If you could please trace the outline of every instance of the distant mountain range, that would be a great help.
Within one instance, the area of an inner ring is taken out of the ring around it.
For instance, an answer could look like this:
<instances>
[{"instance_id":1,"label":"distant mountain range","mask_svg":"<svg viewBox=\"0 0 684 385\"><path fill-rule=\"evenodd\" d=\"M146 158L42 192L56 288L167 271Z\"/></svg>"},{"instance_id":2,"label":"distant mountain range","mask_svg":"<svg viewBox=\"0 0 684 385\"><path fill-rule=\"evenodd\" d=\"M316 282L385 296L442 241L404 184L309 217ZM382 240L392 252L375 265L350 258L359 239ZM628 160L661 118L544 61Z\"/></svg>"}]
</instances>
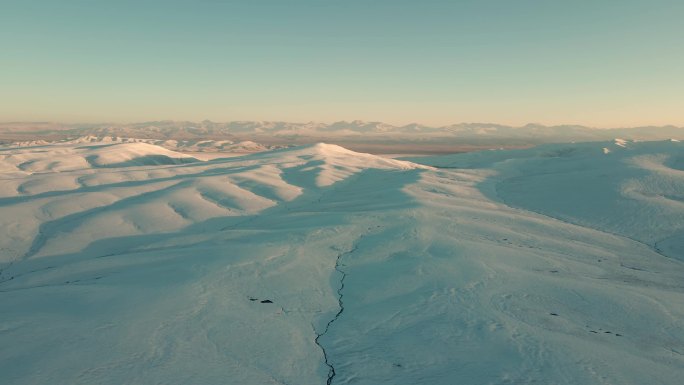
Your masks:
<instances>
[{"instance_id":1,"label":"distant mountain range","mask_svg":"<svg viewBox=\"0 0 684 385\"><path fill-rule=\"evenodd\" d=\"M610 140L616 138L643 140L684 139L684 128L673 126L657 126L605 129L599 129L576 125L547 126L538 124L529 124L519 127L488 123L462 123L439 127L416 124L397 126L381 122L351 121L341 121L333 123L301 123L258 121L234 121L221 123L205 120L200 122L178 121L157 121L127 124L64 124L44 122L28 123L0 123L0 140L30 140L42 138L58 139L73 138L85 136L142 138L167 140L198 139L227 140L234 142L250 140L268 144L297 143L310 143L324 140L345 143L406 143L480 145L526 145L557 142Z\"/></svg>"}]
</instances>

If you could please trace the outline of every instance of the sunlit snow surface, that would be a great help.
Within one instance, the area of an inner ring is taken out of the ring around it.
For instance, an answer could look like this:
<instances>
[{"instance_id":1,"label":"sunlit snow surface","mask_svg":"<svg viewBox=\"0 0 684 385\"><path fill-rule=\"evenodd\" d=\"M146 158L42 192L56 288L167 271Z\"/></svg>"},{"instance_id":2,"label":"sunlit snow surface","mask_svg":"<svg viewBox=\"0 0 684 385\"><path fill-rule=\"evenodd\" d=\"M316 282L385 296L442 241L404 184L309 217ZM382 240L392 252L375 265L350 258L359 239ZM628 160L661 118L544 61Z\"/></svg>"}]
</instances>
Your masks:
<instances>
[{"instance_id":1,"label":"sunlit snow surface","mask_svg":"<svg viewBox=\"0 0 684 385\"><path fill-rule=\"evenodd\" d=\"M623 142L553 145L518 151L492 151L420 160L437 168L357 153L332 145L317 145L205 162L146 143L70 144L0 149L0 382L11 384L527 384L678 384L684 365L684 146L677 142Z\"/></svg>"}]
</instances>

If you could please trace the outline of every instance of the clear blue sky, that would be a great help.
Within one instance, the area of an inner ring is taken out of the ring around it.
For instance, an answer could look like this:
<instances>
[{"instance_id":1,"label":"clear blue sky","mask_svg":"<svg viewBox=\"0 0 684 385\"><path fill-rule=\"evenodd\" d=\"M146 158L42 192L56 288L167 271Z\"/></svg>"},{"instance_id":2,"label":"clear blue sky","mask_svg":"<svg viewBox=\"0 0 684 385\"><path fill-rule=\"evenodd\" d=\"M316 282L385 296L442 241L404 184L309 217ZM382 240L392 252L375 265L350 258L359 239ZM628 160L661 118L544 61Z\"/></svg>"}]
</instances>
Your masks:
<instances>
[{"instance_id":1,"label":"clear blue sky","mask_svg":"<svg viewBox=\"0 0 684 385\"><path fill-rule=\"evenodd\" d=\"M436 125L467 121L482 121L508 124L539 123L578 123L602 127L659 124L684 125L684 0L566 0L562 1L496 0L336 0L246 0L146 1L0 0L0 121L130 121L173 119L326 121L361 119L400 123L419 122Z\"/></svg>"}]
</instances>

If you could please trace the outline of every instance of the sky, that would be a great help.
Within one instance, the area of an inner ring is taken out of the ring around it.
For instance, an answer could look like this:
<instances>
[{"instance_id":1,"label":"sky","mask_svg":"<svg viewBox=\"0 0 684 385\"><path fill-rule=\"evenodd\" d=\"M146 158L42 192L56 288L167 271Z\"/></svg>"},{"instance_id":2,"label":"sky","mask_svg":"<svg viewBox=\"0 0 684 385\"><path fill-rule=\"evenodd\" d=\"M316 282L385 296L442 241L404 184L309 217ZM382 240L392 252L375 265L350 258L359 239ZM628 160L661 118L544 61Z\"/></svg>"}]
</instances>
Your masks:
<instances>
[{"instance_id":1,"label":"sky","mask_svg":"<svg viewBox=\"0 0 684 385\"><path fill-rule=\"evenodd\" d=\"M196 0L192 1L0 0L0 121L123 122L158 120L278 120L298 122L352 120L357 119L402 124L414 122L437 125L465 122L572 124L606 127L674 124L684 126L684 1L678 0L419 0Z\"/></svg>"}]
</instances>

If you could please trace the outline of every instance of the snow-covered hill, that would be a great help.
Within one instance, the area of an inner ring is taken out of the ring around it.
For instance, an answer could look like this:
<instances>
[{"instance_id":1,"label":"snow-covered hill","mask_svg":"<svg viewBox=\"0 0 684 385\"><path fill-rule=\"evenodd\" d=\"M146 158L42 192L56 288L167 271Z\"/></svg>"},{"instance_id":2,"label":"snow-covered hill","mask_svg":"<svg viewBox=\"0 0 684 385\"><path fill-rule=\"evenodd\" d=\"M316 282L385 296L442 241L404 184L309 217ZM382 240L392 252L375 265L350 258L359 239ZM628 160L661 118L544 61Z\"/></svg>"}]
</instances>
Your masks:
<instances>
[{"instance_id":1,"label":"snow-covered hill","mask_svg":"<svg viewBox=\"0 0 684 385\"><path fill-rule=\"evenodd\" d=\"M498 175L488 181L492 198L499 198L510 205L541 213L557 218L639 240L672 257L684 260L684 143L674 140L654 142L639 142L617 139L610 142L548 145L526 150L494 151L421 159L426 163L440 166L490 169L498 171Z\"/></svg>"},{"instance_id":2,"label":"snow-covered hill","mask_svg":"<svg viewBox=\"0 0 684 385\"><path fill-rule=\"evenodd\" d=\"M44 139L21 141L16 141L2 146L6 148L21 147L38 147L42 146L90 144L96 145L130 143L141 143L159 146L172 151L183 152L206 152L229 153L243 154L259 152L280 148L283 146L267 146L251 141L243 141L235 142L228 140L214 140L192 139L181 140L171 139L166 140L156 139L131 138L112 136L102 136L86 135L80 137L49 141Z\"/></svg>"},{"instance_id":3,"label":"snow-covered hill","mask_svg":"<svg viewBox=\"0 0 684 385\"><path fill-rule=\"evenodd\" d=\"M0 270L0 370L4 382L12 384L148 384L494 384L517 383L592 384L675 384L684 366L684 263L651 247L652 224L662 221L675 229L677 216L662 216L661 203L673 208L683 162L679 143L622 143L544 147L516 152L495 151L425 161L431 164L461 168L438 168L353 152L338 146L321 144L209 161L192 161L148 144L114 143L108 146L75 144L0 150ZM566 209L566 198L579 205L592 198L601 214L592 218L590 206ZM634 199L625 210L604 209L601 205L620 205L621 200ZM135 162L148 156L166 156L167 162ZM588 180L608 189L583 186ZM616 188L634 179L633 188Z\"/></svg>"},{"instance_id":4,"label":"snow-covered hill","mask_svg":"<svg viewBox=\"0 0 684 385\"><path fill-rule=\"evenodd\" d=\"M194 162L198 160L187 155L167 150L157 146L140 142L114 145L107 145L99 144L92 146L50 146L48 150L42 146L37 148L0 150L2 154L0 169L4 172L25 174L42 173L50 173L107 167L116 168L134 166L143 166L166 165ZM2 188L11 188L9 183Z\"/></svg>"}]
</instances>

